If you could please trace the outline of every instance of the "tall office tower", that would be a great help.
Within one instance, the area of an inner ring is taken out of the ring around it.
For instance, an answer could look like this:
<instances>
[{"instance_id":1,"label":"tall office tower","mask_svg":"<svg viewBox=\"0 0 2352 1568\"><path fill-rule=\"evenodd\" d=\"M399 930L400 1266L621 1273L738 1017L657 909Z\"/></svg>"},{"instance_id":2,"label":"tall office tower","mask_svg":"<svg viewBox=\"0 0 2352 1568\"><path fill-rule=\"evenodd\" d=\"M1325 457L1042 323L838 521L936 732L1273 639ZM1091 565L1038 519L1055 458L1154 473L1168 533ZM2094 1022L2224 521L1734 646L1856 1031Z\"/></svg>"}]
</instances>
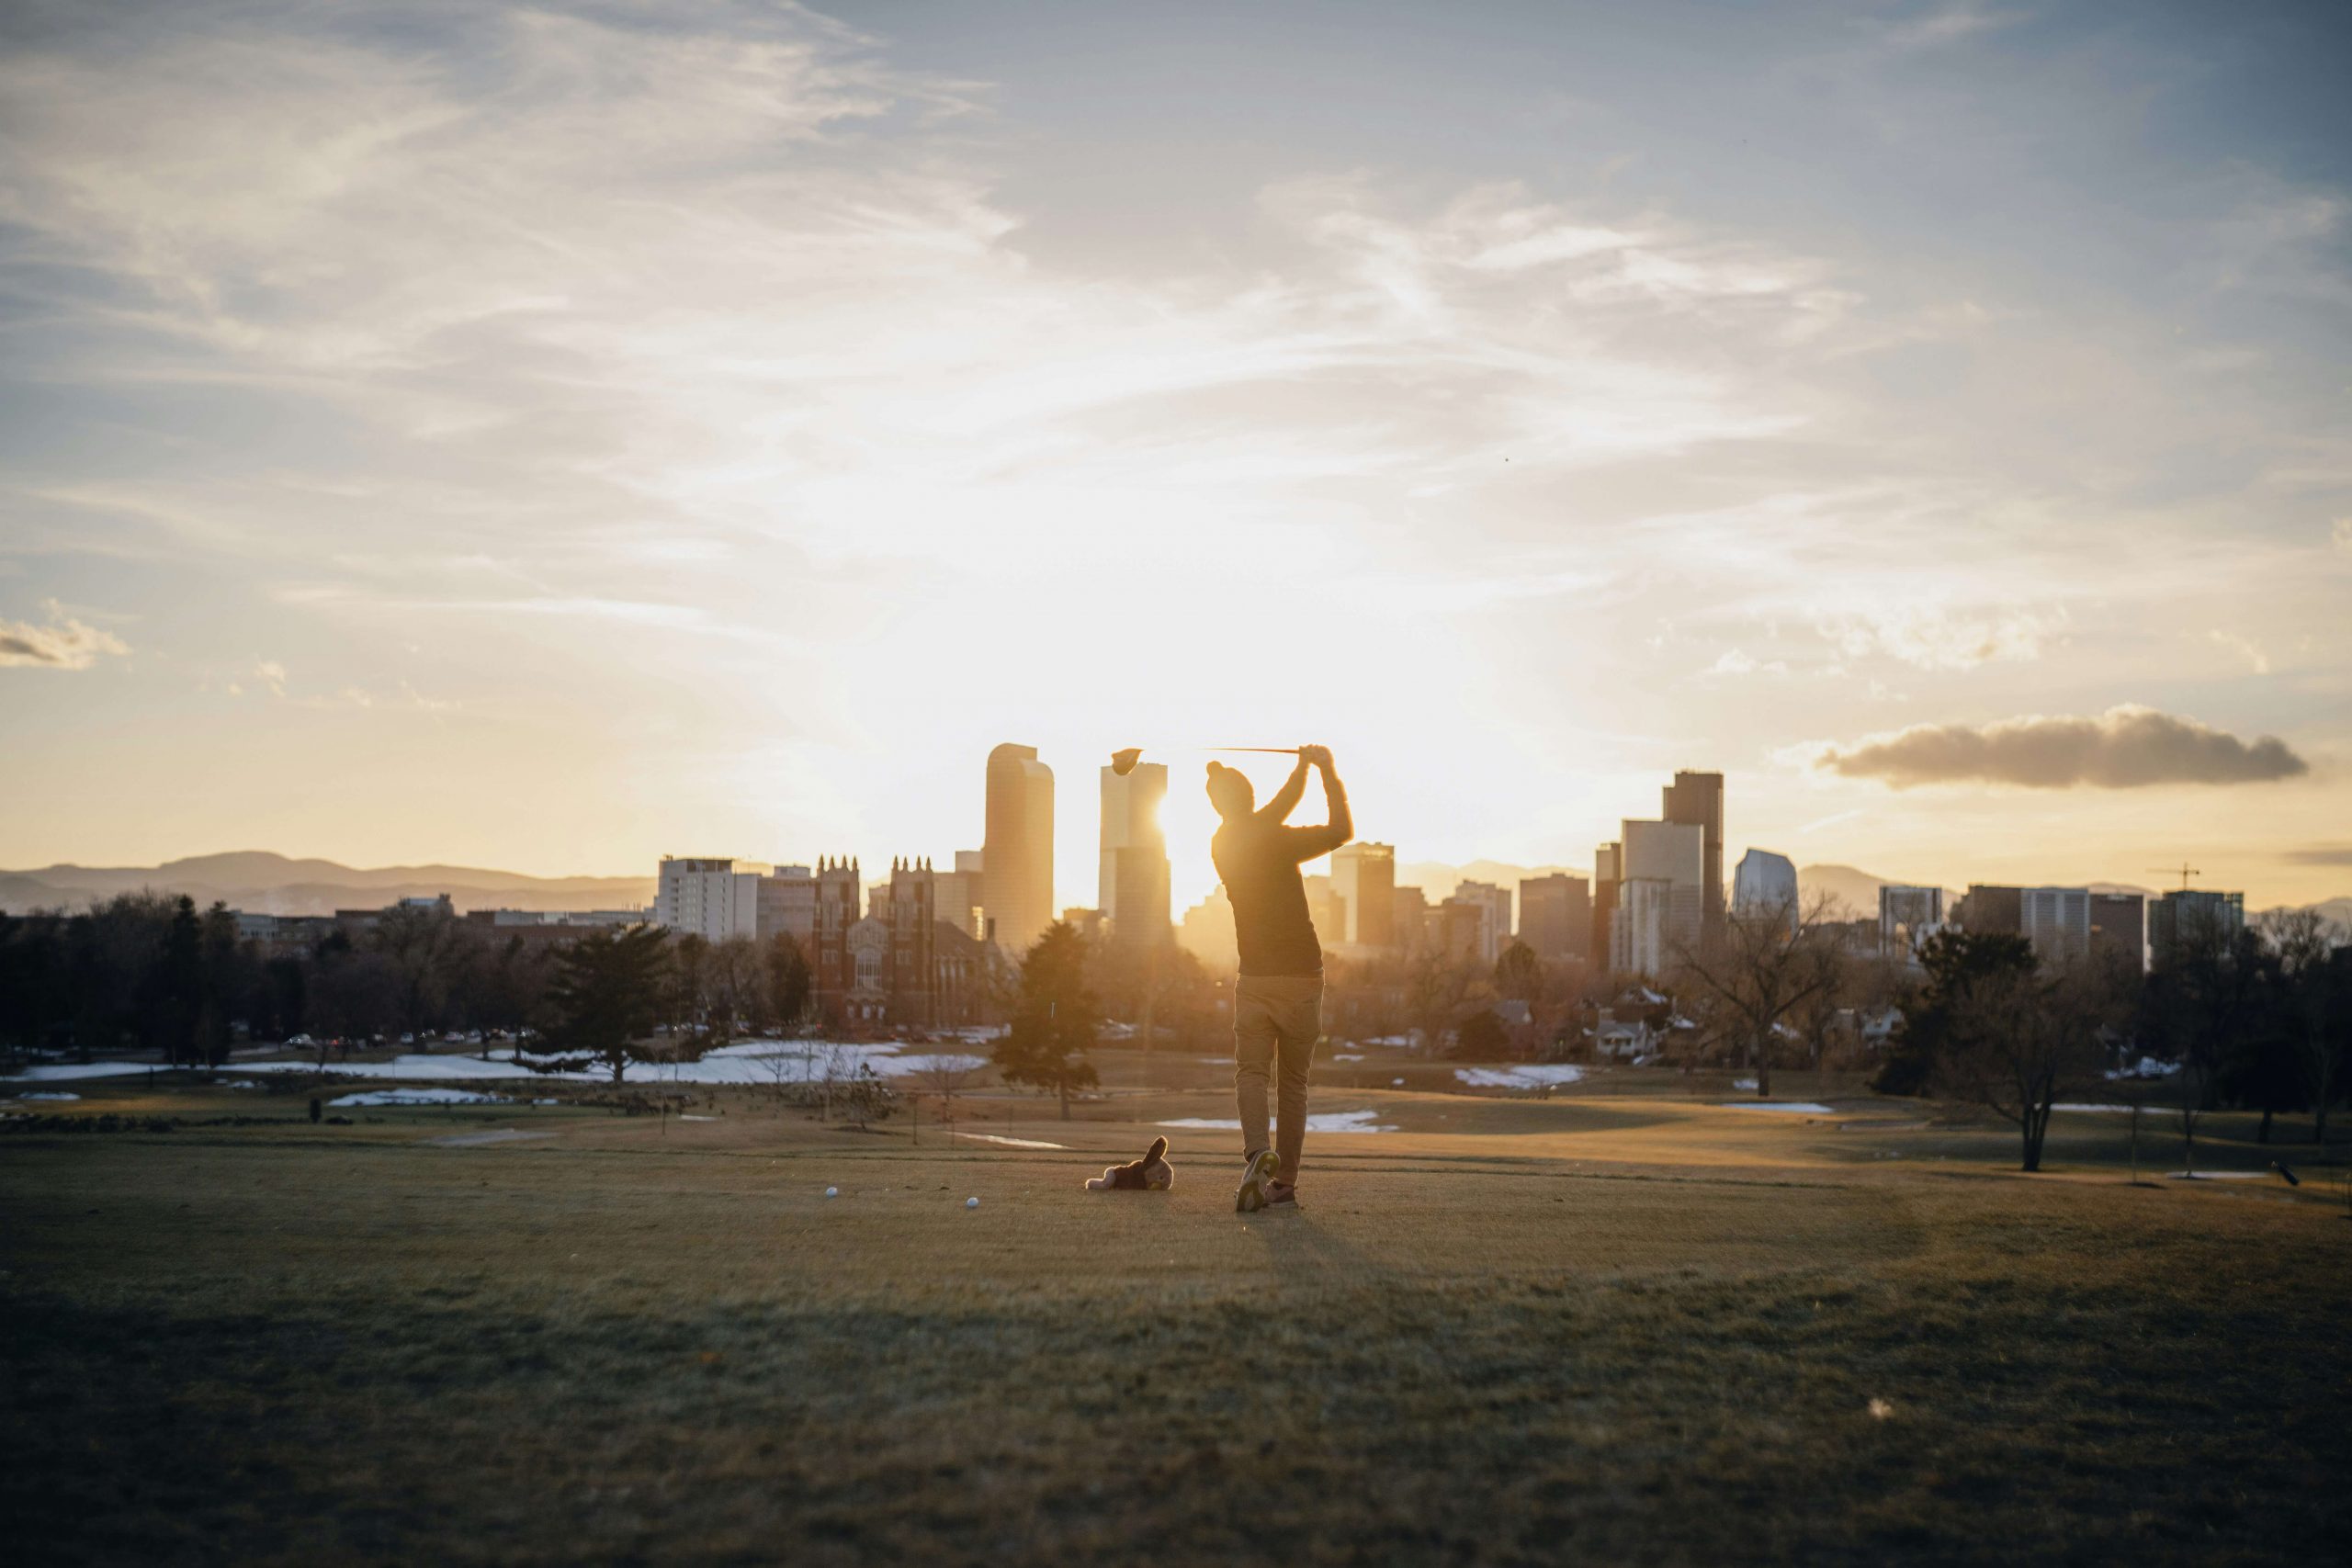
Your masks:
<instances>
[{"instance_id":1,"label":"tall office tower","mask_svg":"<svg viewBox=\"0 0 2352 1568\"><path fill-rule=\"evenodd\" d=\"M1591 961L1596 974L1605 974L1612 968L1612 923L1623 877L1623 851L1621 843L1612 841L1596 847L1591 936Z\"/></svg>"},{"instance_id":2,"label":"tall office tower","mask_svg":"<svg viewBox=\"0 0 2352 1568\"><path fill-rule=\"evenodd\" d=\"M1972 934L1994 934L2024 935L2022 889L2012 886L1971 884L1955 911L1956 923Z\"/></svg>"},{"instance_id":3,"label":"tall office tower","mask_svg":"<svg viewBox=\"0 0 2352 1568\"><path fill-rule=\"evenodd\" d=\"M2165 893L2148 911L2150 958L2153 965L2159 968L2204 945L2233 941L2244 927L2244 893L2183 889Z\"/></svg>"},{"instance_id":4,"label":"tall office tower","mask_svg":"<svg viewBox=\"0 0 2352 1568\"><path fill-rule=\"evenodd\" d=\"M1733 908L1741 913L1758 913L1786 910L1793 920L1799 900L1799 889L1795 867L1786 856L1751 847L1743 856L1734 876Z\"/></svg>"},{"instance_id":5,"label":"tall office tower","mask_svg":"<svg viewBox=\"0 0 2352 1568\"><path fill-rule=\"evenodd\" d=\"M809 866L779 864L770 875L758 879L756 897L756 933L763 943L778 934L789 934L806 948L816 926L817 885Z\"/></svg>"},{"instance_id":6,"label":"tall office tower","mask_svg":"<svg viewBox=\"0 0 2352 1568\"><path fill-rule=\"evenodd\" d=\"M1393 889L1390 918L1393 944L1398 952L1416 953L1426 948L1428 930L1427 915L1430 908L1425 892L1419 886L1406 885Z\"/></svg>"},{"instance_id":7,"label":"tall office tower","mask_svg":"<svg viewBox=\"0 0 2352 1568\"><path fill-rule=\"evenodd\" d=\"M1667 822L1700 828L1702 833L1702 917L1701 939L1711 949L1721 941L1724 916L1724 774L1678 770L1673 784L1664 788L1662 816Z\"/></svg>"},{"instance_id":8,"label":"tall office tower","mask_svg":"<svg viewBox=\"0 0 2352 1568\"><path fill-rule=\"evenodd\" d=\"M974 939L983 939L986 934L985 916L984 856L981 851L956 851L953 871L934 871L933 881L937 918Z\"/></svg>"},{"instance_id":9,"label":"tall office tower","mask_svg":"<svg viewBox=\"0 0 2352 1568\"><path fill-rule=\"evenodd\" d=\"M1054 921L1054 783L1051 770L1037 761L1035 748L1007 743L994 749L988 759L983 867L986 914L999 945L1017 960Z\"/></svg>"},{"instance_id":10,"label":"tall office tower","mask_svg":"<svg viewBox=\"0 0 2352 1568\"><path fill-rule=\"evenodd\" d=\"M2043 964L2064 964L2080 958L2087 952L2090 936L2090 895L2087 888L2048 886L2020 889L2020 928Z\"/></svg>"},{"instance_id":11,"label":"tall office tower","mask_svg":"<svg viewBox=\"0 0 2352 1568\"><path fill-rule=\"evenodd\" d=\"M1512 897L1510 890L1492 884L1465 880L1458 884L1452 901L1473 906L1486 910L1480 929L1480 957L1491 964L1513 938Z\"/></svg>"},{"instance_id":12,"label":"tall office tower","mask_svg":"<svg viewBox=\"0 0 2352 1568\"><path fill-rule=\"evenodd\" d=\"M1549 962L1589 962L1591 941L1591 901L1588 879L1563 873L1523 878L1519 886L1520 937L1541 958Z\"/></svg>"},{"instance_id":13,"label":"tall office tower","mask_svg":"<svg viewBox=\"0 0 2352 1568\"><path fill-rule=\"evenodd\" d=\"M1705 838L1702 825L1659 821L1626 819L1621 823L1621 868L1623 883L1645 881L1668 884L1670 891L1652 897L1665 897L1668 908L1663 942L1666 952L1686 951L1703 945L1706 925ZM1655 962L1634 972L1656 974L1662 965ZM1612 951L1623 951L1623 944L1612 941ZM1621 889L1619 908L1626 908Z\"/></svg>"},{"instance_id":14,"label":"tall office tower","mask_svg":"<svg viewBox=\"0 0 2352 1568\"><path fill-rule=\"evenodd\" d=\"M1617 908L1611 922L1610 969L1616 973L1652 976L1672 968L1698 928L1699 886L1680 885L1659 878L1630 877L1619 885Z\"/></svg>"},{"instance_id":15,"label":"tall office tower","mask_svg":"<svg viewBox=\"0 0 2352 1568\"><path fill-rule=\"evenodd\" d=\"M1098 905L1114 945L1139 951L1166 946L1172 939L1169 863L1159 813L1167 790L1167 766L1146 761L1123 777L1108 765L1101 769L1101 815Z\"/></svg>"},{"instance_id":16,"label":"tall office tower","mask_svg":"<svg viewBox=\"0 0 2352 1568\"><path fill-rule=\"evenodd\" d=\"M757 933L759 874L735 871L731 858L665 857L661 860L654 913L655 922L674 932L696 934L714 943Z\"/></svg>"},{"instance_id":17,"label":"tall office tower","mask_svg":"<svg viewBox=\"0 0 2352 1568\"><path fill-rule=\"evenodd\" d=\"M2122 954L2136 972L2146 967L2145 900L2143 895L2094 892L2090 900L2090 943L2094 951L2110 949Z\"/></svg>"},{"instance_id":18,"label":"tall office tower","mask_svg":"<svg viewBox=\"0 0 2352 1568\"><path fill-rule=\"evenodd\" d=\"M1918 946L1942 929L1945 922L1943 888L1939 887L1896 885L1885 885L1879 889L1879 937L1881 953L1915 963Z\"/></svg>"},{"instance_id":19,"label":"tall office tower","mask_svg":"<svg viewBox=\"0 0 2352 1568\"><path fill-rule=\"evenodd\" d=\"M1359 948L1387 949L1398 946L1394 918L1395 891L1393 846L1361 842L1345 845L1331 854L1331 874L1336 896L1344 901L1345 942Z\"/></svg>"}]
</instances>

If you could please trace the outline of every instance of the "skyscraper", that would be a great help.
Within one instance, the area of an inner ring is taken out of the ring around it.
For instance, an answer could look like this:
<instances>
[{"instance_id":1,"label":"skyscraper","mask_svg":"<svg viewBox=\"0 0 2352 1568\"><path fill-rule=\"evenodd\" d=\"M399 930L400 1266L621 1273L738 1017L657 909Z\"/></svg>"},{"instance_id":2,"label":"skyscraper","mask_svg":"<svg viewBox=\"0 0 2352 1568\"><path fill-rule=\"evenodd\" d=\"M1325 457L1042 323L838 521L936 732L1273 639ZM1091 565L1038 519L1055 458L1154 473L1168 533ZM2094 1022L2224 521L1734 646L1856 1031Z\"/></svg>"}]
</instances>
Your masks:
<instances>
[{"instance_id":1,"label":"skyscraper","mask_svg":"<svg viewBox=\"0 0 2352 1568\"><path fill-rule=\"evenodd\" d=\"M1700 828L1702 834L1702 865L1700 939L1706 947L1714 947L1722 938L1724 915L1724 774L1678 770L1673 784L1664 788L1662 818L1671 823Z\"/></svg>"},{"instance_id":2,"label":"skyscraper","mask_svg":"<svg viewBox=\"0 0 2352 1568\"><path fill-rule=\"evenodd\" d=\"M1360 948L1387 949L1399 945L1394 920L1395 886L1393 846L1361 842L1345 845L1332 853L1331 873L1335 895L1344 901L1345 942Z\"/></svg>"},{"instance_id":3,"label":"skyscraper","mask_svg":"<svg viewBox=\"0 0 2352 1568\"><path fill-rule=\"evenodd\" d=\"M983 872L986 916L993 927L995 939L1008 954L1022 955L1054 920L1054 783L1051 770L1038 761L1035 748L1007 743L995 748L988 757Z\"/></svg>"},{"instance_id":4,"label":"skyscraper","mask_svg":"<svg viewBox=\"0 0 2352 1568\"><path fill-rule=\"evenodd\" d=\"M2077 959L2087 952L2090 939L2090 892L2085 887L2047 886L2020 889L2020 919L2022 932L2029 940L2038 959L2045 964L2059 964Z\"/></svg>"},{"instance_id":5,"label":"skyscraper","mask_svg":"<svg viewBox=\"0 0 2352 1568\"><path fill-rule=\"evenodd\" d=\"M1522 878L1519 889L1521 939L1543 960L1588 962L1591 942L1591 901L1587 879L1564 873Z\"/></svg>"},{"instance_id":6,"label":"skyscraper","mask_svg":"<svg viewBox=\"0 0 2352 1568\"><path fill-rule=\"evenodd\" d=\"M1623 851L1621 843L1612 841L1596 847L1591 931L1591 961L1595 973L1605 974L1612 968L1612 924L1623 877Z\"/></svg>"},{"instance_id":7,"label":"skyscraper","mask_svg":"<svg viewBox=\"0 0 2352 1568\"><path fill-rule=\"evenodd\" d=\"M2166 892L2148 911L2150 959L2159 968L2202 946L2233 941L2244 927L2244 897L2243 893L2187 889Z\"/></svg>"},{"instance_id":8,"label":"skyscraper","mask_svg":"<svg viewBox=\"0 0 2352 1568\"><path fill-rule=\"evenodd\" d=\"M1458 884L1454 895L1445 902L1471 907L1481 910L1477 945L1479 958L1491 964L1510 943L1513 935L1511 890L1496 885L1465 879Z\"/></svg>"},{"instance_id":9,"label":"skyscraper","mask_svg":"<svg viewBox=\"0 0 2352 1568\"><path fill-rule=\"evenodd\" d=\"M1120 946L1142 949L1164 946L1172 936L1169 863L1159 813L1168 788L1165 764L1139 763L1123 777L1108 765L1101 769L1101 811L1098 908L1109 926L1111 942Z\"/></svg>"},{"instance_id":10,"label":"skyscraper","mask_svg":"<svg viewBox=\"0 0 2352 1568\"><path fill-rule=\"evenodd\" d=\"M1784 909L1793 915L1799 902L1799 888L1795 868L1787 856L1752 847L1746 852L1735 873L1733 904L1735 910L1758 913Z\"/></svg>"},{"instance_id":11,"label":"skyscraper","mask_svg":"<svg viewBox=\"0 0 2352 1568\"><path fill-rule=\"evenodd\" d=\"M2134 971L2143 970L2146 967L2145 917L2145 897L2136 894L2093 892L2090 901L2090 940L2093 949L2110 948L2122 954Z\"/></svg>"},{"instance_id":12,"label":"skyscraper","mask_svg":"<svg viewBox=\"0 0 2352 1568\"><path fill-rule=\"evenodd\" d=\"M1619 867L1622 876L1611 940L1611 967L1640 974L1657 974L1680 953L1703 943L1706 927L1705 832L1702 823L1626 819L1621 825ZM1635 883L1647 884L1636 916L1631 889Z\"/></svg>"}]
</instances>

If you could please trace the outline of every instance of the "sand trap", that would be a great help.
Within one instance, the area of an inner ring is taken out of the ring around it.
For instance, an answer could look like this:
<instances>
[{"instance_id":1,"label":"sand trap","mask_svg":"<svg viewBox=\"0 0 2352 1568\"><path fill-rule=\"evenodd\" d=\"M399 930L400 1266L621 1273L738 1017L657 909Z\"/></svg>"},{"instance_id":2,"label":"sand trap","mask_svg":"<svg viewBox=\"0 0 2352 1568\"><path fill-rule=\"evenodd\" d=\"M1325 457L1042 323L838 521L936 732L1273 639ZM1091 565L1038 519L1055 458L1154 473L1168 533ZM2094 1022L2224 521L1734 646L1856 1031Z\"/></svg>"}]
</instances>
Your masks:
<instances>
[{"instance_id":1,"label":"sand trap","mask_svg":"<svg viewBox=\"0 0 2352 1568\"><path fill-rule=\"evenodd\" d=\"M505 1103L505 1097L458 1089L402 1089L348 1093L329 1102L332 1107L407 1107L494 1103Z\"/></svg>"},{"instance_id":2,"label":"sand trap","mask_svg":"<svg viewBox=\"0 0 2352 1568\"><path fill-rule=\"evenodd\" d=\"M1308 1132L1322 1134L1368 1134L1389 1133L1396 1130L1393 1125L1374 1124L1373 1121L1380 1112L1366 1110L1358 1111L1313 1113L1306 1118L1306 1127ZM1179 1129L1239 1131L1239 1119L1187 1118L1159 1122L1157 1125Z\"/></svg>"},{"instance_id":3,"label":"sand trap","mask_svg":"<svg viewBox=\"0 0 2352 1568\"><path fill-rule=\"evenodd\" d=\"M1503 1067L1467 1067L1456 1069L1454 1077L1470 1087L1529 1089L1571 1084L1581 1080L1585 1074L1584 1068L1578 1066L1560 1064L1535 1064Z\"/></svg>"},{"instance_id":4,"label":"sand trap","mask_svg":"<svg viewBox=\"0 0 2352 1568\"><path fill-rule=\"evenodd\" d=\"M1746 1111L1817 1114L1835 1114L1830 1107L1815 1102L1743 1101L1739 1102L1723 1102L1721 1108Z\"/></svg>"},{"instance_id":5,"label":"sand trap","mask_svg":"<svg viewBox=\"0 0 2352 1568\"><path fill-rule=\"evenodd\" d=\"M555 1134L503 1129L492 1131L447 1135L422 1140L426 1145L443 1147L469 1147L554 1137Z\"/></svg>"},{"instance_id":6,"label":"sand trap","mask_svg":"<svg viewBox=\"0 0 2352 1568\"><path fill-rule=\"evenodd\" d=\"M1059 1150L1068 1146L1057 1143L982 1133L957 1132L956 1136L1006 1146L1024 1148Z\"/></svg>"}]
</instances>

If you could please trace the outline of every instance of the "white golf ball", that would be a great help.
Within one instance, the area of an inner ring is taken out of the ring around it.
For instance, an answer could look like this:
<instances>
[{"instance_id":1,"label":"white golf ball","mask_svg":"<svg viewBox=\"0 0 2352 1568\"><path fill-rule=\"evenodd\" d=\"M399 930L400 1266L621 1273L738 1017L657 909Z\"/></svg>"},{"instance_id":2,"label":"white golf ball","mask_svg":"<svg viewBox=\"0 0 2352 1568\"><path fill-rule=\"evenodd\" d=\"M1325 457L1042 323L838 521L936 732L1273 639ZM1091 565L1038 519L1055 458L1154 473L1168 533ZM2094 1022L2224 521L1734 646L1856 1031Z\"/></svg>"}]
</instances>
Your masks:
<instances>
[{"instance_id":1,"label":"white golf ball","mask_svg":"<svg viewBox=\"0 0 2352 1568\"><path fill-rule=\"evenodd\" d=\"M979 1203L979 1199L976 1196L967 1197L966 1204L967 1209L976 1209Z\"/></svg>"},{"instance_id":2,"label":"white golf ball","mask_svg":"<svg viewBox=\"0 0 2352 1568\"><path fill-rule=\"evenodd\" d=\"M830 1186L825 1190L825 1196L830 1199L839 1196L839 1190L837 1187Z\"/></svg>"}]
</instances>

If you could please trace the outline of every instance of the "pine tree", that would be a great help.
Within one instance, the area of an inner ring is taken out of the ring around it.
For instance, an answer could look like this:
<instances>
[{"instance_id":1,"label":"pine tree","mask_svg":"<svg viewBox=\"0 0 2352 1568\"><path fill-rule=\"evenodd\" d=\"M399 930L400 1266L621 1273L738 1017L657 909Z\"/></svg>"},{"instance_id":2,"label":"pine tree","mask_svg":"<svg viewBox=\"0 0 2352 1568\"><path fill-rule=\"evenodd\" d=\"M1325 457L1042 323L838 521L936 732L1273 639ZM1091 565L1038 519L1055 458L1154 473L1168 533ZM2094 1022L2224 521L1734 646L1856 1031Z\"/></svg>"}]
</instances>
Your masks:
<instances>
[{"instance_id":1,"label":"pine tree","mask_svg":"<svg viewBox=\"0 0 2352 1568\"><path fill-rule=\"evenodd\" d=\"M1096 1040L1097 999L1086 985L1087 946L1079 932L1066 922L1057 922L1044 933L1023 960L1017 1002L1009 1032L997 1044L994 1056L1001 1077L1007 1084L1027 1084L1058 1095L1062 1120L1068 1120L1070 1092L1096 1085L1099 1076L1087 1055Z\"/></svg>"},{"instance_id":2,"label":"pine tree","mask_svg":"<svg viewBox=\"0 0 2352 1568\"><path fill-rule=\"evenodd\" d=\"M597 930L559 951L548 997L558 1021L550 1039L560 1049L604 1064L618 1085L637 1042L661 1021L669 995L672 965L665 931L656 926L639 925L619 930Z\"/></svg>"}]
</instances>

